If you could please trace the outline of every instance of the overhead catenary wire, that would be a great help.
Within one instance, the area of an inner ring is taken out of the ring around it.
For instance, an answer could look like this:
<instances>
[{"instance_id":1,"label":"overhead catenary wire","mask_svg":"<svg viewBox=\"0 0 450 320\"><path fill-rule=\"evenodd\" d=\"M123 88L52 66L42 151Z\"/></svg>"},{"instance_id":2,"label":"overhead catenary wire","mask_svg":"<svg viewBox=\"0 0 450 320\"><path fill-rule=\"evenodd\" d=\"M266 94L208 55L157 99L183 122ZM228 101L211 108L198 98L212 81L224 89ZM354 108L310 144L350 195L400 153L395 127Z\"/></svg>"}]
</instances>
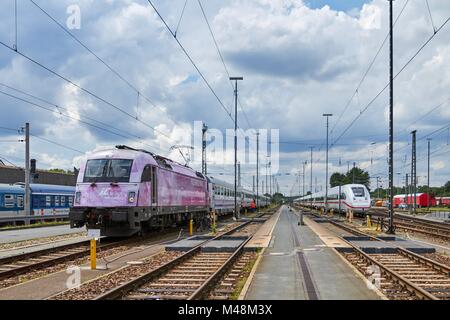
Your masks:
<instances>
[{"instance_id":1,"label":"overhead catenary wire","mask_svg":"<svg viewBox=\"0 0 450 320\"><path fill-rule=\"evenodd\" d=\"M0 94L2 94L14 99L21 101L36 107L62 116L78 122L83 124L97 129L126 139L132 139L132 135L125 132L124 134L112 131L110 129L99 126L69 115L62 113L61 112L39 104L37 103L6 92L0 90ZM106 124L102 124L120 132L123 130L118 129ZM161 151L161 149L153 145L149 145L150 147L155 148ZM144 142L138 142L142 144L147 144ZM92 120L100 123L102 123L96 120Z\"/></svg>"},{"instance_id":2,"label":"overhead catenary wire","mask_svg":"<svg viewBox=\"0 0 450 320\"><path fill-rule=\"evenodd\" d=\"M436 34L436 29L433 18L429 4L428 0L425 0L427 8L431 22L434 34L435 32Z\"/></svg>"},{"instance_id":3,"label":"overhead catenary wire","mask_svg":"<svg viewBox=\"0 0 450 320\"><path fill-rule=\"evenodd\" d=\"M30 132L30 136L47 142L61 147L66 149L69 150L76 152L76 153L85 154L85 152L79 150L65 145L59 143L50 139L45 138L38 135L32 134ZM4 127L0 126L0 130L14 131L18 131L18 129ZM13 142L23 142L23 140L16 140Z\"/></svg>"},{"instance_id":4,"label":"overhead catenary wire","mask_svg":"<svg viewBox=\"0 0 450 320\"><path fill-rule=\"evenodd\" d=\"M436 32L429 37L419 48L402 67L395 75L393 78L394 81L407 67L418 55L434 38L439 32L441 30L445 27L450 20L450 17L444 21L438 29L436 29ZM331 149L336 143L336 142L340 140L353 125L362 115L378 98L389 86L388 82L370 101L360 112L350 123L337 138L333 142L330 147Z\"/></svg>"},{"instance_id":5,"label":"overhead catenary wire","mask_svg":"<svg viewBox=\"0 0 450 320\"><path fill-rule=\"evenodd\" d=\"M10 50L11 50L22 57L61 79L75 87L102 102L110 106L125 115L151 129L154 131L159 133L170 140L174 140L172 138L161 131L151 126L143 121L138 119L128 112L102 97L85 88L59 73L27 55L22 52L18 50L17 51L7 44L0 40L0 45L1 45Z\"/></svg>"},{"instance_id":6,"label":"overhead catenary wire","mask_svg":"<svg viewBox=\"0 0 450 320\"><path fill-rule=\"evenodd\" d=\"M53 107L58 111L57 113L64 116L68 116L62 113L61 110L65 110L66 112L70 112L69 108L65 108L54 103L49 101L50 100L43 99L37 96L16 88L5 84L0 82L0 86L3 86L13 91L18 92L24 95L45 103ZM130 133L123 130L110 125L106 123L100 121L88 116L82 115L82 117L90 121L92 121L106 127L108 127L118 131L127 134L131 139L136 138L140 140L144 140L144 138ZM10 97L18 99L17 98L17 96L14 96L10 95ZM50 110L48 111L54 112L54 110ZM155 147L151 145L147 146L153 147ZM71 119L75 119L76 120L75 118L71 117ZM4 92L1 93L5 94Z\"/></svg>"},{"instance_id":7,"label":"overhead catenary wire","mask_svg":"<svg viewBox=\"0 0 450 320\"><path fill-rule=\"evenodd\" d=\"M203 6L201 0L197 0L202 13L202 15L205 21L217 52L228 78L230 85L231 89L234 90L234 88L231 80L230 79L231 76L219 46L211 26L210 24ZM252 127L248 118L247 114L244 109L240 100L240 98L238 95L238 104L243 114L249 129L250 128ZM239 129L242 131L241 127Z\"/></svg>"},{"instance_id":8,"label":"overhead catenary wire","mask_svg":"<svg viewBox=\"0 0 450 320\"><path fill-rule=\"evenodd\" d=\"M192 58L183 45L176 36L158 10L151 0L147 0L150 5L156 13L159 18L177 43L185 55L196 70L218 102L219 102L219 104L222 108L227 114L230 119L234 122L234 119L231 114L228 110L225 105L217 94L214 90L211 85L197 65Z\"/></svg>"},{"instance_id":9,"label":"overhead catenary wire","mask_svg":"<svg viewBox=\"0 0 450 320\"><path fill-rule=\"evenodd\" d=\"M372 68L376 60L389 37L389 32L388 32L381 44L375 55L371 61L368 67L364 73L355 90L350 98L346 104L343 110L340 114L336 122L332 128L330 132L331 135L334 131L334 130L340 121L342 117L347 110L356 95L357 95L362 84L366 78L368 74ZM397 23L397 22L402 15L406 7L410 0L406 0L400 12L394 22L393 26L394 28Z\"/></svg>"},{"instance_id":10,"label":"overhead catenary wire","mask_svg":"<svg viewBox=\"0 0 450 320\"><path fill-rule=\"evenodd\" d=\"M174 32L174 36L176 37L178 31L183 17L184 15L184 14L188 0L185 0L184 5L182 9L182 13L181 11L180 17L177 24L176 28Z\"/></svg>"},{"instance_id":11,"label":"overhead catenary wire","mask_svg":"<svg viewBox=\"0 0 450 320\"><path fill-rule=\"evenodd\" d=\"M18 166L14 163L9 160L5 157L1 155L0 156L0 160L3 160L14 167L19 169L24 170Z\"/></svg>"},{"instance_id":12,"label":"overhead catenary wire","mask_svg":"<svg viewBox=\"0 0 450 320\"><path fill-rule=\"evenodd\" d=\"M153 100L149 98L139 89L122 75L114 68L103 59L91 49L74 34L58 21L42 7L37 4L34 0L28 0L41 11L53 22L62 30L93 56L115 75L134 91L137 93L138 98L138 102L137 107L139 107L139 98L141 97L155 108L157 108L168 115L166 110L163 109L153 102ZM178 123L173 120L169 118L173 123L178 125Z\"/></svg>"}]
</instances>

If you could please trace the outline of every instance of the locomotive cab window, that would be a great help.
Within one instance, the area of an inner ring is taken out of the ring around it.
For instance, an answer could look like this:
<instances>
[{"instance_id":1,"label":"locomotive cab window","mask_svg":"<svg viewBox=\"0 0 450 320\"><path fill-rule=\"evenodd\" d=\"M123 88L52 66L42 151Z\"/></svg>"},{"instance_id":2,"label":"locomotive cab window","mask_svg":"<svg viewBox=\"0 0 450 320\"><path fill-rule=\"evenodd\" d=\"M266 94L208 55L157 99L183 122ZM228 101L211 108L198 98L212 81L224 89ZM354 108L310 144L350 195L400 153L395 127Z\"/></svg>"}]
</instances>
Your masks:
<instances>
[{"instance_id":1,"label":"locomotive cab window","mask_svg":"<svg viewBox=\"0 0 450 320\"><path fill-rule=\"evenodd\" d=\"M87 161L84 179L84 182L129 182L133 160L125 159L93 159Z\"/></svg>"},{"instance_id":2,"label":"locomotive cab window","mask_svg":"<svg viewBox=\"0 0 450 320\"><path fill-rule=\"evenodd\" d=\"M151 181L152 173L151 171L152 167L148 165L144 168L141 179L141 182L149 182Z\"/></svg>"},{"instance_id":3,"label":"locomotive cab window","mask_svg":"<svg viewBox=\"0 0 450 320\"><path fill-rule=\"evenodd\" d=\"M353 187L351 188L353 193L355 197L364 197L365 195L364 188L362 187Z\"/></svg>"}]
</instances>

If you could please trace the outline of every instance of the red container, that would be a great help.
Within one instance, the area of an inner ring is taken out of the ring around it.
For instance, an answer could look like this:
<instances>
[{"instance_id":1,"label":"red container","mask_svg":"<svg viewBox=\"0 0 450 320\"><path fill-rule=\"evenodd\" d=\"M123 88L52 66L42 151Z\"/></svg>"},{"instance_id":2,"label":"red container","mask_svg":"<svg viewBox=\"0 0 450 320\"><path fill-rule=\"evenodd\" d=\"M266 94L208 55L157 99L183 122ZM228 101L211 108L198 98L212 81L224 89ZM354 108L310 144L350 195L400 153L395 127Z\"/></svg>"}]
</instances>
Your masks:
<instances>
[{"instance_id":1,"label":"red container","mask_svg":"<svg viewBox=\"0 0 450 320\"><path fill-rule=\"evenodd\" d=\"M436 198L432 195L430 196L426 193L417 193L416 196L416 203L417 207L427 207L428 205L428 198L429 200L429 205L432 206L436 206ZM394 207L398 207L401 204L405 203L409 205L413 205L414 201L414 196L411 194L408 195L408 199L406 199L406 195L402 194L404 195L398 195L394 196Z\"/></svg>"}]
</instances>

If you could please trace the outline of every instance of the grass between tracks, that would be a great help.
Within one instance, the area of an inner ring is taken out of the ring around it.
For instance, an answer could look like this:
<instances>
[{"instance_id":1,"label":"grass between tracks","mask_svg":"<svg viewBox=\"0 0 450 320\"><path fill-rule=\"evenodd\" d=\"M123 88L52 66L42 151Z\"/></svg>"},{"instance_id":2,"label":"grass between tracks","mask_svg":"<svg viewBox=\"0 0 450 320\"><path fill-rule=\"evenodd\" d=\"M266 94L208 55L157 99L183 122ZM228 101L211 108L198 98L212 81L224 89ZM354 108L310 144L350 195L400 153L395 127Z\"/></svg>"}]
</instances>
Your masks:
<instances>
[{"instance_id":1,"label":"grass between tracks","mask_svg":"<svg viewBox=\"0 0 450 320\"><path fill-rule=\"evenodd\" d=\"M238 300L240 294L250 274L253 267L256 262L258 255L256 255L248 264L244 267L242 276L237 283L233 292L230 297L230 300ZM261 249L258 248L257 251L258 254L260 253Z\"/></svg>"}]
</instances>

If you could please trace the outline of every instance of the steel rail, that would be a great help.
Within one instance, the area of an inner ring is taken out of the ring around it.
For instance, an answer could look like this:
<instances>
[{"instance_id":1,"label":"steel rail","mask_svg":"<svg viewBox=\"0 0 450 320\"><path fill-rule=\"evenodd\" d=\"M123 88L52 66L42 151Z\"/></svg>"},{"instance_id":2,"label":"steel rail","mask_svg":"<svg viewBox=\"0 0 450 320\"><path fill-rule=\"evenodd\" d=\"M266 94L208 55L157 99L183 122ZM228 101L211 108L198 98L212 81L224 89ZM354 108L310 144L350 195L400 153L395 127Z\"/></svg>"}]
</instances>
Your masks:
<instances>
[{"instance_id":1,"label":"steel rail","mask_svg":"<svg viewBox=\"0 0 450 320\"><path fill-rule=\"evenodd\" d=\"M222 278L226 273L233 265L237 259L241 256L244 250L245 245L248 243L252 236L249 236L236 250L219 269L206 280L187 300L200 300L206 298L207 296Z\"/></svg>"},{"instance_id":2,"label":"steel rail","mask_svg":"<svg viewBox=\"0 0 450 320\"><path fill-rule=\"evenodd\" d=\"M380 262L371 257L349 241L341 237L339 237L351 247L357 255L367 262L378 266L384 273L410 292L414 293L420 298L431 300L440 300L440 299L419 286L410 281L395 271L384 265ZM401 247L396 247L397 251L404 256L412 260L414 260L424 265L443 273L448 276L450 275L450 268L444 265L421 256ZM386 242L384 240L351 228L331 220L327 217L325 217L329 222L351 233L368 237L376 241Z\"/></svg>"},{"instance_id":3,"label":"steel rail","mask_svg":"<svg viewBox=\"0 0 450 320\"><path fill-rule=\"evenodd\" d=\"M75 252L60 256L24 265L20 265L17 267L13 267L8 270L2 270L2 266L14 264L26 260L32 259L36 259L40 257L48 255L55 254L62 251L76 248L84 245L89 246L89 240L84 241L78 242L59 246L17 255L5 257L0 259L0 280L10 277L10 276L22 274L34 268L49 265L55 264L63 260L71 258L76 258L80 256L86 255L89 251L89 247L85 250Z\"/></svg>"},{"instance_id":4,"label":"steel rail","mask_svg":"<svg viewBox=\"0 0 450 320\"><path fill-rule=\"evenodd\" d=\"M118 287L112 289L108 291L101 295L97 296L94 300L113 300L121 298L129 292L134 290L136 288L141 286L146 283L150 282L171 269L172 269L193 256L201 251L201 247L206 243L211 241L220 239L224 236L228 235L241 229L252 222L252 220L249 220L234 228L233 228L222 234L218 235L212 239L208 239L200 243L182 255L149 272L127 282Z\"/></svg>"},{"instance_id":5,"label":"steel rail","mask_svg":"<svg viewBox=\"0 0 450 320\"><path fill-rule=\"evenodd\" d=\"M31 252L6 257L0 259L0 281L16 275L21 275L39 267L44 267L51 266L64 261L90 255L90 248L89 246L90 240L85 240L79 242L57 246L57 247L48 248ZM96 248L99 252L122 245L133 243L136 239L134 238L121 241L102 244ZM85 244L86 248L82 250L52 257L50 257L66 250L75 249L84 246ZM38 259L41 257L45 260L39 261L32 261L32 263L24 264L23 263L32 259ZM3 266L13 265L14 267L5 267ZM47 256L51 256L48 258L44 258ZM9 269L7 270L1 270L3 269Z\"/></svg>"},{"instance_id":6,"label":"steel rail","mask_svg":"<svg viewBox=\"0 0 450 320\"><path fill-rule=\"evenodd\" d=\"M355 253L360 257L367 262L377 266L382 270L383 270L386 276L391 278L399 284L410 292L416 294L419 298L423 298L429 300L440 300L440 299L418 286L413 283L395 271L386 266L380 262L374 259L350 242L343 239L343 240L352 247Z\"/></svg>"}]
</instances>

